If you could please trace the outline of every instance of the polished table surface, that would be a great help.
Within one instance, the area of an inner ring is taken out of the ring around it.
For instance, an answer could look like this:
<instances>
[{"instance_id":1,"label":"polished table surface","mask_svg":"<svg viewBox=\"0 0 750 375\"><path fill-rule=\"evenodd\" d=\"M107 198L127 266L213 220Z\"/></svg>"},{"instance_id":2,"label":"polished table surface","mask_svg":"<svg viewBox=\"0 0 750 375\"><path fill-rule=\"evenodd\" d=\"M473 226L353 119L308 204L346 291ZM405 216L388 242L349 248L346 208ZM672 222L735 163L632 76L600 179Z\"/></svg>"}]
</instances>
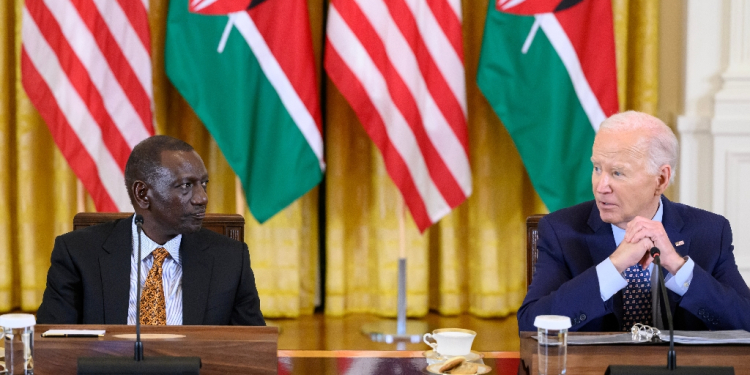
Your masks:
<instances>
[{"instance_id":1,"label":"polished table surface","mask_svg":"<svg viewBox=\"0 0 750 375\"><path fill-rule=\"evenodd\" d=\"M315 351L293 350L278 350L278 375L297 374L307 374L336 375L341 374L364 375L399 374L406 375L430 374L426 371L427 363L422 351ZM520 359L518 352L486 352L480 362L492 368L491 374L505 375L518 373Z\"/></svg>"},{"instance_id":2,"label":"polished table surface","mask_svg":"<svg viewBox=\"0 0 750 375\"><path fill-rule=\"evenodd\" d=\"M188 326L143 326L145 359L154 356L200 356L203 364L201 374L207 375L216 374L349 374L353 375L388 374L424 374L428 364L423 351L335 351L277 350L278 329L274 327ZM37 325L35 331L35 371L36 375L55 374L75 374L77 358L84 356L110 356L133 357L133 326L111 325L93 325L63 326ZM493 369L489 374L516 374L519 367L520 357L518 352L486 352L480 361ZM64 338L42 338L41 334L50 329L101 329L107 331L103 337Z\"/></svg>"},{"instance_id":3,"label":"polished table surface","mask_svg":"<svg viewBox=\"0 0 750 375\"><path fill-rule=\"evenodd\" d=\"M666 366L669 345L665 344L584 345L568 345L567 368L569 374L580 375L603 375L609 365L625 365ZM750 375L750 345L682 345L676 344L675 349L678 366L727 366L734 367L736 375ZM537 375L537 341L530 337L537 332L521 332L521 366L518 374ZM587 335L592 333L569 333L569 335Z\"/></svg>"}]
</instances>

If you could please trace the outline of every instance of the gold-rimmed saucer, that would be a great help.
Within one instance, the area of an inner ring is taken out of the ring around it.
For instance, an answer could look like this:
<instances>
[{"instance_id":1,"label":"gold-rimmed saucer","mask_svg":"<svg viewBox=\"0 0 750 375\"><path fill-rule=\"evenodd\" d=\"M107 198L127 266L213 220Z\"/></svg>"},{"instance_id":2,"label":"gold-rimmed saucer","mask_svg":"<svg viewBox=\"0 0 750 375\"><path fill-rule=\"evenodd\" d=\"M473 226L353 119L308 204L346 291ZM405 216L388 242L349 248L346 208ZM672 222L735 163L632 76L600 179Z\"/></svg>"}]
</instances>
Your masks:
<instances>
[{"instance_id":1,"label":"gold-rimmed saucer","mask_svg":"<svg viewBox=\"0 0 750 375\"><path fill-rule=\"evenodd\" d=\"M455 356L442 355L433 350L429 350L422 353L424 357L429 360L436 361L444 361ZM469 354L463 355L468 362L476 361L484 357L484 353L477 352L472 350Z\"/></svg>"},{"instance_id":2,"label":"gold-rimmed saucer","mask_svg":"<svg viewBox=\"0 0 750 375\"><path fill-rule=\"evenodd\" d=\"M441 372L440 373L439 368L443 365L438 363L439 364L434 364L427 366L426 370L430 373L433 374L446 374ZM491 367L488 366L483 364L474 364L478 366L477 371L475 374L479 375L488 373L491 371Z\"/></svg>"}]
</instances>

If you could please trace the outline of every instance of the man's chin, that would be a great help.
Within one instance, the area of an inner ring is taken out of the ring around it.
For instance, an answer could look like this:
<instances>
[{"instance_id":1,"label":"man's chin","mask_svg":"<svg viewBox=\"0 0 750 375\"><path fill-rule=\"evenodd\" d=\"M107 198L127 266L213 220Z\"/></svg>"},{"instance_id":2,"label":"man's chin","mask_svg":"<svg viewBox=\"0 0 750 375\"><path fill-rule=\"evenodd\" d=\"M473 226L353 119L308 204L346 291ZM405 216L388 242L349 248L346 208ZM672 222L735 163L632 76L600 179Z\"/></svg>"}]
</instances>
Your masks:
<instances>
[{"instance_id":1,"label":"man's chin","mask_svg":"<svg viewBox=\"0 0 750 375\"><path fill-rule=\"evenodd\" d=\"M197 223L194 222L189 224L183 225L181 232L181 234L189 234L198 232L202 227L202 220Z\"/></svg>"},{"instance_id":2,"label":"man's chin","mask_svg":"<svg viewBox=\"0 0 750 375\"><path fill-rule=\"evenodd\" d=\"M609 224L613 224L617 223L619 218L615 215L608 213L606 213L600 212L600 216L602 221Z\"/></svg>"}]
</instances>

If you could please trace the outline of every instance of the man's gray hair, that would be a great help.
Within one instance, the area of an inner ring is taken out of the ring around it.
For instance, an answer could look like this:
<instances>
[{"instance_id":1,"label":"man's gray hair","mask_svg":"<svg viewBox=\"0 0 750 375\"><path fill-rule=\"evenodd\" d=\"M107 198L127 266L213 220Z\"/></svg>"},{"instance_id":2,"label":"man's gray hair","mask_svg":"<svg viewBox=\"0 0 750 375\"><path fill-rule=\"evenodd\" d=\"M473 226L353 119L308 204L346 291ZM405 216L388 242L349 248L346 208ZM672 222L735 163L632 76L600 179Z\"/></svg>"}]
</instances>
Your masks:
<instances>
[{"instance_id":1,"label":"man's gray hair","mask_svg":"<svg viewBox=\"0 0 750 375\"><path fill-rule=\"evenodd\" d=\"M651 174L658 175L661 166L667 164L671 166L672 171L670 179L670 184L674 181L678 161L679 147L677 139L672 130L663 122L659 119L655 117L645 113L633 111L626 111L609 117L600 125L599 132L604 131L642 131L647 137L642 138L648 155L648 167Z\"/></svg>"}]
</instances>

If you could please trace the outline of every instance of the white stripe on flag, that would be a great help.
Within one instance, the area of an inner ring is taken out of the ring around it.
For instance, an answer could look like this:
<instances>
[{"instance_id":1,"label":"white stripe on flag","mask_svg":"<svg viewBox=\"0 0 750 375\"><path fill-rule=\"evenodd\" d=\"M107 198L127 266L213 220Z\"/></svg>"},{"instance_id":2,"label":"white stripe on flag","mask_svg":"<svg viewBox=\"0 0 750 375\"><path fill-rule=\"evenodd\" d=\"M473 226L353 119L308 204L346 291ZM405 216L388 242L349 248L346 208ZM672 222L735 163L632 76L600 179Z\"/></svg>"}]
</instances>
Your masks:
<instances>
[{"instance_id":1,"label":"white stripe on flag","mask_svg":"<svg viewBox=\"0 0 750 375\"><path fill-rule=\"evenodd\" d=\"M451 208L447 203L429 175L428 169L415 137L402 115L393 102L388 89L387 83L363 46L341 16L334 5L329 8L327 37L331 45L358 79L367 93L368 98L376 109L383 122L390 142L401 156L406 164L412 179L425 205L429 218L433 222L450 212Z\"/></svg>"},{"instance_id":2,"label":"white stripe on flag","mask_svg":"<svg viewBox=\"0 0 750 375\"><path fill-rule=\"evenodd\" d=\"M448 84L453 94L457 99L461 106L464 117L467 117L464 64L447 37L425 0L405 0L405 2L410 9L416 22L423 41L436 64L441 74Z\"/></svg>"},{"instance_id":3,"label":"white stripe on flag","mask_svg":"<svg viewBox=\"0 0 750 375\"><path fill-rule=\"evenodd\" d=\"M446 0L449 5L457 16L460 22L461 20L462 22L462 17L461 0Z\"/></svg>"},{"instance_id":4,"label":"white stripe on flag","mask_svg":"<svg viewBox=\"0 0 750 375\"><path fill-rule=\"evenodd\" d=\"M86 105L71 84L61 66L56 55L40 32L37 25L24 6L23 17L22 40L26 51L35 68L45 81L56 100L61 111L87 152L97 165L97 174L105 189L120 211L131 211L132 207L127 192L123 187L123 174L120 168L102 141L101 131L89 112Z\"/></svg>"},{"instance_id":5,"label":"white stripe on flag","mask_svg":"<svg viewBox=\"0 0 750 375\"><path fill-rule=\"evenodd\" d=\"M94 3L123 54L136 75L140 83L150 98L153 97L153 86L151 73L151 59L149 53L146 48L142 43L138 35L118 2L110 0L94 0Z\"/></svg>"},{"instance_id":6,"label":"white stripe on flag","mask_svg":"<svg viewBox=\"0 0 750 375\"><path fill-rule=\"evenodd\" d=\"M408 88L417 105L423 126L431 142L466 196L470 195L472 189L470 167L468 158L462 145L435 102L420 71L417 60L403 35L391 17L389 11L382 2L369 0L357 0L358 4L383 42L389 59ZM452 47L448 45L448 50L453 51ZM442 34L442 30L436 30ZM451 53L447 51L444 55ZM341 53L346 54L346 50Z\"/></svg>"},{"instance_id":7,"label":"white stripe on flag","mask_svg":"<svg viewBox=\"0 0 750 375\"><path fill-rule=\"evenodd\" d=\"M317 157L319 161L321 171L325 171L325 163L323 157L323 144L322 135L314 119L294 88L265 41L246 10L229 14L230 20L241 34L252 51L269 81L275 89L285 107Z\"/></svg>"},{"instance_id":8,"label":"white stripe on flag","mask_svg":"<svg viewBox=\"0 0 750 375\"><path fill-rule=\"evenodd\" d=\"M88 72L91 80L99 92L103 100L105 108L131 149L142 140L150 136L143 122L121 87L97 45L93 36L85 25L78 12L69 1L51 0L44 1L53 16L60 25L63 35L70 45ZM82 106L87 107L83 101Z\"/></svg>"},{"instance_id":9,"label":"white stripe on flag","mask_svg":"<svg viewBox=\"0 0 750 375\"><path fill-rule=\"evenodd\" d=\"M560 24L556 17L551 13L540 14L535 16L540 23L543 30L550 41L553 47L560 57L567 70L578 98L591 123L592 128L597 132L601 123L606 119L604 112L598 100L594 94L584 74L577 54L565 31Z\"/></svg>"}]
</instances>

